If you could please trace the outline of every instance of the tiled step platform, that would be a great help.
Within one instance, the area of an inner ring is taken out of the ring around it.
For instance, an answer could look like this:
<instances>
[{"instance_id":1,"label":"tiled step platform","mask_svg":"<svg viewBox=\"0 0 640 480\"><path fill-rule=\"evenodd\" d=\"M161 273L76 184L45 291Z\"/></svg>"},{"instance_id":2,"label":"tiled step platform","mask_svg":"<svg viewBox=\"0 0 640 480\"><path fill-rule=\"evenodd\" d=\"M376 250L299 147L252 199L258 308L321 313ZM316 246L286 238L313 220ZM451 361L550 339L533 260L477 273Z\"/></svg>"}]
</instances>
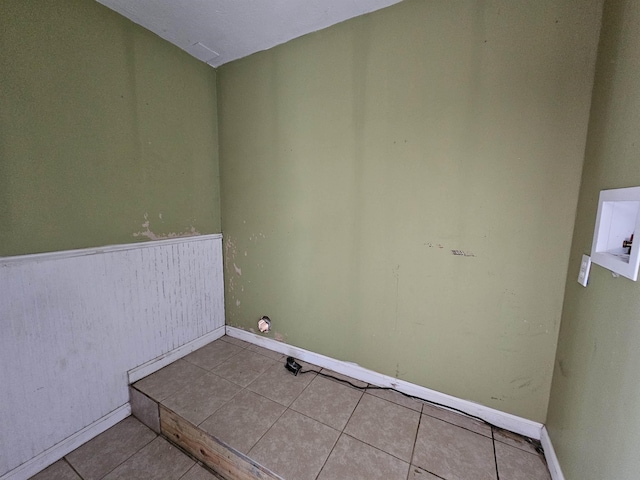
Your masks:
<instances>
[{"instance_id":1,"label":"tiled step platform","mask_svg":"<svg viewBox=\"0 0 640 480\"><path fill-rule=\"evenodd\" d=\"M284 355L231 337L224 336L134 384L131 388L132 410L139 419L227 479L346 480L550 480L543 456L537 452L535 444L520 436L497 429L468 417L390 391L357 389L313 372L294 376L284 368ZM346 378L339 374L303 363L303 368ZM369 387L364 383L350 378L355 385Z\"/></svg>"}]
</instances>

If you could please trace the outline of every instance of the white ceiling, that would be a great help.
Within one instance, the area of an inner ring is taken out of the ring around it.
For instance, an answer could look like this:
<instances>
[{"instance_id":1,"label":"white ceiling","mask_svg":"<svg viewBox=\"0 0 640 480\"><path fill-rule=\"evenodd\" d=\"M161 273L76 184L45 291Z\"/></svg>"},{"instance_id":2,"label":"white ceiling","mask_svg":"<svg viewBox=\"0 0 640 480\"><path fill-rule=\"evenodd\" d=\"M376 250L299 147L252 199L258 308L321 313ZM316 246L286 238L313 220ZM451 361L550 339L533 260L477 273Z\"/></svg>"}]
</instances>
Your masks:
<instances>
[{"instance_id":1,"label":"white ceiling","mask_svg":"<svg viewBox=\"0 0 640 480\"><path fill-rule=\"evenodd\" d=\"M366 13L397 3L402 0L96 0L144 27L210 65L216 67L225 63L286 42L292 39Z\"/></svg>"}]
</instances>

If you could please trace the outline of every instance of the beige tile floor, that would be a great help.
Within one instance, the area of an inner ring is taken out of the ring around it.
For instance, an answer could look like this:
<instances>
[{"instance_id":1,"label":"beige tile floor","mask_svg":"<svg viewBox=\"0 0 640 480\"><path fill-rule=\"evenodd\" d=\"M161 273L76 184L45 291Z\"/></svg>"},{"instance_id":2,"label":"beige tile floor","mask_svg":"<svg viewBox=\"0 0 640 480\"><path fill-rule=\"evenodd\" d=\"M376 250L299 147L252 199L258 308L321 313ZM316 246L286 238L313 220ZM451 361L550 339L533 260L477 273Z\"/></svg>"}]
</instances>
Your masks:
<instances>
[{"instance_id":1,"label":"beige tile floor","mask_svg":"<svg viewBox=\"0 0 640 480\"><path fill-rule=\"evenodd\" d=\"M360 390L313 373L294 376L284 369L284 355L225 336L136 383L135 388L288 480L442 480L551 480L544 459L526 439L475 420L390 391ZM76 450L35 479L173 479L193 480L216 478L187 456L132 417ZM302 362L303 368L348 378ZM364 383L351 379L357 386L368 387Z\"/></svg>"},{"instance_id":2,"label":"beige tile floor","mask_svg":"<svg viewBox=\"0 0 640 480\"><path fill-rule=\"evenodd\" d=\"M189 480L214 480L220 478L207 470L200 464L148 428L133 417L129 417L83 445L32 478L32 480Z\"/></svg>"}]
</instances>

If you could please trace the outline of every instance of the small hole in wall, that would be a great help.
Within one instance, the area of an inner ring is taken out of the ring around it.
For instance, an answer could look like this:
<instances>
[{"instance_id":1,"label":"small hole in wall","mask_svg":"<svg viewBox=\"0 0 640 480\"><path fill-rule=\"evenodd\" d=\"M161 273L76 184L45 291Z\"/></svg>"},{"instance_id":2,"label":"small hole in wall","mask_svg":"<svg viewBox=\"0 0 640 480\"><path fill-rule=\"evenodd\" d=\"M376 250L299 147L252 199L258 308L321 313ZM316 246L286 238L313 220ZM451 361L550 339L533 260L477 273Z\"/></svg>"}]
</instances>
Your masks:
<instances>
[{"instance_id":1,"label":"small hole in wall","mask_svg":"<svg viewBox=\"0 0 640 480\"><path fill-rule=\"evenodd\" d=\"M270 331L271 321L268 316L263 316L258 322L258 328L260 332L265 333L269 332Z\"/></svg>"}]
</instances>

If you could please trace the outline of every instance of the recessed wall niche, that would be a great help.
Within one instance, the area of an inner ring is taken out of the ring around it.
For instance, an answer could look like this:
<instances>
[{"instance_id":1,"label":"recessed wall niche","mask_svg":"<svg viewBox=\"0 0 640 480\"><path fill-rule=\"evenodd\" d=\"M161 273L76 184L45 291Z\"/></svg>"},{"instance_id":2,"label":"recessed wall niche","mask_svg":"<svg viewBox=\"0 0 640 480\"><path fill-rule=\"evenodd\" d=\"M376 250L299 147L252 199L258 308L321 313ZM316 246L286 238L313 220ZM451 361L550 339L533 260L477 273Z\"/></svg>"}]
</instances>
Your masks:
<instances>
[{"instance_id":1,"label":"recessed wall niche","mask_svg":"<svg viewBox=\"0 0 640 480\"><path fill-rule=\"evenodd\" d=\"M632 187L619 189L605 190L600 192L597 216L591 253L592 262L610 270L614 273L636 281L638 276L638 268L640 263L639 246L640 239L634 239L635 233L640 231L640 187Z\"/></svg>"}]
</instances>

